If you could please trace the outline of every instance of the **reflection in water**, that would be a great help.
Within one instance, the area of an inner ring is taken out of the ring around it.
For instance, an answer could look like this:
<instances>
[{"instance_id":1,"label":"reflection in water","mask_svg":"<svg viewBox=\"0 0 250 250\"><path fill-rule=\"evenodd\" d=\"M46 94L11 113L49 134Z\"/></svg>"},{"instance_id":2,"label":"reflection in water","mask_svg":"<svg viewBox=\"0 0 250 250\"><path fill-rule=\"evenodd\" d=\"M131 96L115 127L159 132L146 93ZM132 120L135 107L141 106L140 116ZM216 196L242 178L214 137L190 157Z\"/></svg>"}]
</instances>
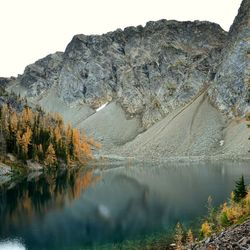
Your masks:
<instances>
[{"instance_id":1,"label":"reflection in water","mask_svg":"<svg viewBox=\"0 0 250 250\"><path fill-rule=\"evenodd\" d=\"M12 240L14 241L8 241L0 242L0 249L3 250L24 250L26 249L21 243L16 240Z\"/></svg>"},{"instance_id":2,"label":"reflection in water","mask_svg":"<svg viewBox=\"0 0 250 250\"><path fill-rule=\"evenodd\" d=\"M248 164L242 164L219 162L215 164L208 163L200 164L170 164L161 166L141 165L112 169L104 171L101 177L94 172L67 172L53 176L41 176L31 181L23 181L14 187L1 192L0 217L3 226L0 227L0 238L22 238L29 250L56 249L66 249L70 246L74 249L97 243L115 242L162 230L168 231L179 221L189 224L198 217L206 213L206 200L210 194L214 198L215 206L223 202L233 188L234 182L243 173L247 183L250 183L250 173Z\"/></svg>"},{"instance_id":3,"label":"reflection in water","mask_svg":"<svg viewBox=\"0 0 250 250\"><path fill-rule=\"evenodd\" d=\"M61 173L57 173L52 175L42 175L30 181L26 179L17 184L12 187L6 188L2 187L0 194L0 222L1 220L0 234L6 237L10 237L9 233L12 232L16 233L17 230L24 228L35 219L42 219L44 215L50 212L54 209L62 209L66 203L69 203L78 198L82 192L86 190L90 185L95 183L99 180L100 176L94 176L92 171L85 173L80 173L76 170L72 171L65 171Z\"/></svg>"}]
</instances>

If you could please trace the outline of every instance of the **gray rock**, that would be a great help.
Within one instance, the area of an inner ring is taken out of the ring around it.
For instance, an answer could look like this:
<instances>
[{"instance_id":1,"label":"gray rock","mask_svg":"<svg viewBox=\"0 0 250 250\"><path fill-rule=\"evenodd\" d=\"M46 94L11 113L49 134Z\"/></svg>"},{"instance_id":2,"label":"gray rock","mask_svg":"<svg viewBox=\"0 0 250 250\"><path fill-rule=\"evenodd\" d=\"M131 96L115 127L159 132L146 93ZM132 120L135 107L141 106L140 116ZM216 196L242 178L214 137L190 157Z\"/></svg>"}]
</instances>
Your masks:
<instances>
[{"instance_id":1,"label":"gray rock","mask_svg":"<svg viewBox=\"0 0 250 250\"><path fill-rule=\"evenodd\" d=\"M222 53L223 57L222 63L220 64L217 72L215 78L214 86L210 89L209 93L212 100L220 110L231 117L234 116L241 116L250 111L250 38L250 0L243 0L237 16L229 32L227 45Z\"/></svg>"},{"instance_id":2,"label":"gray rock","mask_svg":"<svg viewBox=\"0 0 250 250\"><path fill-rule=\"evenodd\" d=\"M151 158L178 156L186 157L195 156L223 155L230 158L236 158L248 154L249 146L247 126L242 119L230 119L239 116L243 116L250 111L250 71L250 48L249 44L250 30L250 0L243 0L237 16L228 34L219 25L207 22L182 22L161 20L156 22L148 22L145 27L140 26L121 29L102 35L95 35L91 36L79 35L74 36L64 52L58 52L48 56L26 67L24 74L19 76L8 89L27 97L31 104L39 104L46 110L52 112L60 112L68 123L69 120L73 125L86 130L88 134L93 134L97 139L101 139L107 154L120 154L131 156L138 155ZM95 112L97 108L106 103L110 103L102 112ZM124 148L111 150L114 146L126 144ZM222 140L224 145L219 145Z\"/></svg>"},{"instance_id":3,"label":"gray rock","mask_svg":"<svg viewBox=\"0 0 250 250\"><path fill-rule=\"evenodd\" d=\"M0 162L0 176L8 175L11 174L11 167L10 167L5 164Z\"/></svg>"},{"instance_id":4,"label":"gray rock","mask_svg":"<svg viewBox=\"0 0 250 250\"><path fill-rule=\"evenodd\" d=\"M7 155L6 155L9 160L13 162L16 162L17 159L16 158L13 154L8 153Z\"/></svg>"},{"instance_id":5,"label":"gray rock","mask_svg":"<svg viewBox=\"0 0 250 250\"><path fill-rule=\"evenodd\" d=\"M10 176L12 172L11 171L11 167L10 167L5 164L0 162L0 186L4 184L9 182L11 180L11 176Z\"/></svg>"},{"instance_id":6,"label":"gray rock","mask_svg":"<svg viewBox=\"0 0 250 250\"><path fill-rule=\"evenodd\" d=\"M5 87L11 83L12 82L16 80L16 78L14 77L7 78L3 77L0 77L0 87Z\"/></svg>"},{"instance_id":7,"label":"gray rock","mask_svg":"<svg viewBox=\"0 0 250 250\"><path fill-rule=\"evenodd\" d=\"M33 64L26 67L24 74L18 77L16 84L20 87L17 91L33 100L41 100L53 90L63 102L75 107L76 103L84 103L94 109L107 102L115 101L119 102L128 115L140 117L143 127L147 128L161 119L174 109L188 102L203 88L210 83L215 74L221 51L226 40L227 33L221 29L219 25L207 22L182 22L161 20L156 22L148 22L145 27L140 26L127 28L99 36L75 35L64 53L57 52L42 59Z\"/></svg>"},{"instance_id":8,"label":"gray rock","mask_svg":"<svg viewBox=\"0 0 250 250\"><path fill-rule=\"evenodd\" d=\"M23 86L27 88L27 96L32 96L32 97L41 95L45 90L50 88L53 84L55 84L58 79L58 74L60 71L62 66L63 58L63 53L59 52L54 53L56 54L49 55L46 57L37 61L37 62L26 67L23 75L19 75L17 79L18 83L19 81L22 87Z\"/></svg>"},{"instance_id":9,"label":"gray rock","mask_svg":"<svg viewBox=\"0 0 250 250\"><path fill-rule=\"evenodd\" d=\"M196 243L192 249L202 250L209 249L222 249L220 250L229 249L235 249L233 250L240 249L249 249L250 247L250 220L246 220L243 224L239 225L235 225L226 229L223 234L217 235L212 236L204 241L199 243Z\"/></svg>"},{"instance_id":10,"label":"gray rock","mask_svg":"<svg viewBox=\"0 0 250 250\"><path fill-rule=\"evenodd\" d=\"M34 171L38 171L43 170L44 166L38 163L39 162L34 162L30 160L27 161L27 166L29 170Z\"/></svg>"}]
</instances>

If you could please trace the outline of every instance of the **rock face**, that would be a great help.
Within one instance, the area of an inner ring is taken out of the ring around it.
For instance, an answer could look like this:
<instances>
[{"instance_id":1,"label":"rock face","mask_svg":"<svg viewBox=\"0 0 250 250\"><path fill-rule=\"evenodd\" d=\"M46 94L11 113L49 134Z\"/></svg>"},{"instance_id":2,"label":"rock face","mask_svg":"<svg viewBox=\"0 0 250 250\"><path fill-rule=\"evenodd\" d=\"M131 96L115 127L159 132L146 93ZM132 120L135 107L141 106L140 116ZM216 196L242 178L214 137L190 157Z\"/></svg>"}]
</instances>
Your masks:
<instances>
[{"instance_id":1,"label":"rock face","mask_svg":"<svg viewBox=\"0 0 250 250\"><path fill-rule=\"evenodd\" d=\"M215 77L215 85L210 91L210 97L217 107L229 116L241 116L245 113L250 112L250 0L243 0L237 16L228 34L227 45L222 52L223 60L219 67Z\"/></svg>"},{"instance_id":2,"label":"rock face","mask_svg":"<svg viewBox=\"0 0 250 250\"><path fill-rule=\"evenodd\" d=\"M26 67L24 74L20 76L7 88L26 97L30 103L39 104L47 111L60 113L75 126L82 128L102 142L104 149L108 149L106 153L145 157L196 156L208 156L218 154L236 157L243 153L247 154L250 147L247 137L248 132L245 121L240 119L250 110L250 71L250 27L250 0L243 0L237 16L228 34L222 30L219 25L207 22L182 22L161 20L156 22L149 22L144 26L130 27L105 34L92 36L78 35L74 36L64 52L58 52L48 56ZM103 110L95 112L102 104L108 104Z\"/></svg>"},{"instance_id":3,"label":"rock face","mask_svg":"<svg viewBox=\"0 0 250 250\"><path fill-rule=\"evenodd\" d=\"M16 78L14 77L7 78L3 77L0 77L0 87L5 87L11 83L12 82L16 80Z\"/></svg>"},{"instance_id":4,"label":"rock face","mask_svg":"<svg viewBox=\"0 0 250 250\"><path fill-rule=\"evenodd\" d=\"M21 83L19 84L22 86L28 87L28 91L27 96L41 96L44 92L52 87L58 80L60 72L62 67L63 61L63 53L59 52L54 53L56 54L49 55L46 57L37 61L36 63L29 65L25 68L24 74L18 77L17 81Z\"/></svg>"},{"instance_id":5,"label":"rock face","mask_svg":"<svg viewBox=\"0 0 250 250\"><path fill-rule=\"evenodd\" d=\"M189 102L201 89L212 81L215 75L221 51L226 40L226 34L219 25L207 22L182 22L161 20L157 22L148 22L145 27L128 27L124 31L119 30L98 36L75 35L63 54L59 52L48 56L26 67L24 74L17 78L18 92L37 100L43 99L56 85L56 95L66 104L75 106L84 104L94 109L107 102L118 101L129 117L139 116L144 128L148 127L160 120L177 107Z\"/></svg>"}]
</instances>

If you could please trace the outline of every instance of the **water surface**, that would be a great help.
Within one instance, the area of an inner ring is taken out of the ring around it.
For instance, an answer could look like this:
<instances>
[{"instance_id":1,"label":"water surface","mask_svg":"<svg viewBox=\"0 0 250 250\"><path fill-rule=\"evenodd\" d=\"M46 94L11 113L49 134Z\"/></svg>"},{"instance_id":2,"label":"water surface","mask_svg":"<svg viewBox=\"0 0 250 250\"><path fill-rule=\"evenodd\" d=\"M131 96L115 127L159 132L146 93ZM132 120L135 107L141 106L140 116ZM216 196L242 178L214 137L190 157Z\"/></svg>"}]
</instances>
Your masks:
<instances>
[{"instance_id":1,"label":"water surface","mask_svg":"<svg viewBox=\"0 0 250 250\"><path fill-rule=\"evenodd\" d=\"M85 249L88 245L120 242L127 239L133 239L157 232L164 231L169 232L179 220L187 226L194 224L201 217L206 214L206 203L208 196L212 195L215 207L226 200L233 188L235 181L243 174L247 183L250 183L250 167L247 162L243 163L222 162L209 163L149 164L141 164L121 166L103 171L99 170L89 171L83 170L66 172L54 175L39 175L33 174L7 189L2 187L0 193L0 219L1 223L0 230L0 249L8 249L3 247L7 240L19 239L28 250L36 250Z\"/></svg>"}]
</instances>

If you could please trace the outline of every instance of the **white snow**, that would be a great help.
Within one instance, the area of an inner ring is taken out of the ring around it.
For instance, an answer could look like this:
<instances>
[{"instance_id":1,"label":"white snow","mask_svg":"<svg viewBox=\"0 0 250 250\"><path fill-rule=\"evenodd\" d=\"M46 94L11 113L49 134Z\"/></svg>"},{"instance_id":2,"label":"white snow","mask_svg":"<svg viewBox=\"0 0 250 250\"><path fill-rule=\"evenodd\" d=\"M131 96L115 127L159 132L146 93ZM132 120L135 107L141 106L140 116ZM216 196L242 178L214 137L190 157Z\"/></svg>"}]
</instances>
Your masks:
<instances>
[{"instance_id":1,"label":"white snow","mask_svg":"<svg viewBox=\"0 0 250 250\"><path fill-rule=\"evenodd\" d=\"M108 102L102 105L98 108L97 107L96 112L100 111L101 110L106 107L106 106L108 103Z\"/></svg>"},{"instance_id":2,"label":"white snow","mask_svg":"<svg viewBox=\"0 0 250 250\"><path fill-rule=\"evenodd\" d=\"M220 142L220 146L223 146L224 144L224 140L220 140L219 144Z\"/></svg>"}]
</instances>

